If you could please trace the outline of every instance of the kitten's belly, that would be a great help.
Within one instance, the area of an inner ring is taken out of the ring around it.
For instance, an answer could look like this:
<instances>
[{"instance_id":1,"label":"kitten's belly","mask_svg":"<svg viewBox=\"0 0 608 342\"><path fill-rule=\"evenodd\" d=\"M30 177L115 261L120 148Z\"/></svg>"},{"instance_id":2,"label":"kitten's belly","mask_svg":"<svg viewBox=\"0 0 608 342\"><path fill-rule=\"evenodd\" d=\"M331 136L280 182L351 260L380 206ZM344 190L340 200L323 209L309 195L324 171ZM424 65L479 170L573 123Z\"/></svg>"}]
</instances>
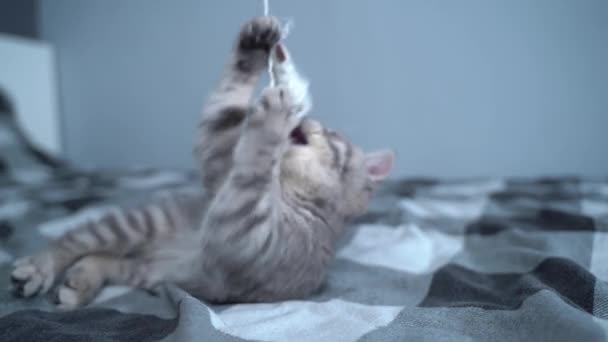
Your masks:
<instances>
[{"instance_id":1,"label":"kitten's belly","mask_svg":"<svg viewBox=\"0 0 608 342\"><path fill-rule=\"evenodd\" d=\"M221 246L207 246L206 251L217 251L219 247L223 252L204 257L203 268L200 281L194 294L212 302L248 302L275 301L305 297L319 288L323 283L328 265L333 257L331 249L326 246L309 244L306 249L302 249L302 244L292 240L278 242L273 249L263 251L252 248L236 248L230 252L230 248L225 243Z\"/></svg>"}]
</instances>

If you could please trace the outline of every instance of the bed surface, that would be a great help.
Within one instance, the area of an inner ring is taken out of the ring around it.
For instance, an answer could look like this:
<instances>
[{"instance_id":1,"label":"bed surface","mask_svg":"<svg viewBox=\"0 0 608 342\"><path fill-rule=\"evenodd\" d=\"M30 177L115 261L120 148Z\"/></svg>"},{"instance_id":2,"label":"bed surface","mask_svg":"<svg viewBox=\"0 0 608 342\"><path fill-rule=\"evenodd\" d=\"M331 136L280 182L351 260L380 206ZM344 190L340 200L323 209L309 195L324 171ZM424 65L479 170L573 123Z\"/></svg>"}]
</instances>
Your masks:
<instances>
[{"instance_id":1,"label":"bed surface","mask_svg":"<svg viewBox=\"0 0 608 342\"><path fill-rule=\"evenodd\" d=\"M94 306L73 312L57 312L44 297L29 299L14 298L7 290L0 291L0 341L160 341L226 341L249 340L278 341L391 341L399 340L474 341L605 341L608 326L608 181L571 178L540 179L478 180L451 182L428 179L407 179L388 182L376 197L368 214L356 221L341 241L336 261L332 264L326 285L319 293L305 300L266 304L208 305L171 286L164 286L157 295L118 287L107 288ZM148 197L152 194L183 187L197 187L196 174L169 171L135 170L121 172L83 171L49 160L20 144L17 136L1 140L0 207L0 289L8 288L12 259L36 250L80 220L98 215L112 205Z\"/></svg>"}]
</instances>

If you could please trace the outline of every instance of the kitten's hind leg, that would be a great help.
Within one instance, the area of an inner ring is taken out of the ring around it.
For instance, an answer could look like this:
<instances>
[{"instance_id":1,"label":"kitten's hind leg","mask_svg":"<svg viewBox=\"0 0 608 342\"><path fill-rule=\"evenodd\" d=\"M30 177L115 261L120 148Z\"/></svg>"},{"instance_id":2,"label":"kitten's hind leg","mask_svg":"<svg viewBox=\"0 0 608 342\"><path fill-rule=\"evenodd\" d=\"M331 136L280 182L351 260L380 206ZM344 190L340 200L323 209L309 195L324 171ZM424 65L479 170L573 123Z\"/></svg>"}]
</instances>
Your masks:
<instances>
[{"instance_id":1,"label":"kitten's hind leg","mask_svg":"<svg viewBox=\"0 0 608 342\"><path fill-rule=\"evenodd\" d=\"M70 231L51 243L49 248L34 255L18 259L15 263L11 278L16 294L25 297L47 292L53 285L58 277L65 269L84 256L101 253L112 255L123 256L142 245L159 239L163 239L175 232L175 223L179 221L179 214L164 202L139 208L124 209L111 212L96 222L90 222Z\"/></svg>"},{"instance_id":2,"label":"kitten's hind leg","mask_svg":"<svg viewBox=\"0 0 608 342\"><path fill-rule=\"evenodd\" d=\"M68 310L83 306L92 302L105 285L123 285L146 290L153 290L164 281L187 284L192 277L193 269L189 259L184 258L172 259L156 258L148 256L139 256L127 258L101 254L85 256L68 269L64 278L55 291L54 302L59 308Z\"/></svg>"},{"instance_id":3,"label":"kitten's hind leg","mask_svg":"<svg viewBox=\"0 0 608 342\"><path fill-rule=\"evenodd\" d=\"M49 248L34 255L18 259L14 264L14 269L11 275L14 290L16 294L25 297L29 297L40 293L44 294L52 287L60 274L68 267L83 256L94 253L126 254L132 246L132 242L125 234L122 228L117 226L117 221L109 220L109 216L96 223L88 223L69 232L51 243Z\"/></svg>"}]
</instances>

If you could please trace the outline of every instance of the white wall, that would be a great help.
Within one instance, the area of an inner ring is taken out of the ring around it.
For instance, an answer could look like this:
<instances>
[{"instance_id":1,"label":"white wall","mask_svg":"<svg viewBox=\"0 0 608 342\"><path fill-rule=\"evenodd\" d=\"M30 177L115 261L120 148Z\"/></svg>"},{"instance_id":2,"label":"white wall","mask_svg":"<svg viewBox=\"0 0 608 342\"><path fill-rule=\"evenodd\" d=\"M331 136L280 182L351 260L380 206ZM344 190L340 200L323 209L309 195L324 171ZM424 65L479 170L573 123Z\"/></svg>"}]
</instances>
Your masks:
<instances>
[{"instance_id":1,"label":"white wall","mask_svg":"<svg viewBox=\"0 0 608 342\"><path fill-rule=\"evenodd\" d=\"M554 174L572 173L595 176L608 173L608 2L601 0L472 0L450 1L406 0L359 1L347 0L270 0L271 12L295 18L296 25L287 43L311 80L316 102L314 115L367 148L392 147L397 151L397 175L435 175L451 177ZM261 12L261 1L247 0L202 1L198 0L58 0L41 2L41 35L56 45L59 54L63 117L68 156L79 163L109 166L145 165L190 167L194 129L204 96L217 79L233 37L242 21Z\"/></svg>"}]
</instances>

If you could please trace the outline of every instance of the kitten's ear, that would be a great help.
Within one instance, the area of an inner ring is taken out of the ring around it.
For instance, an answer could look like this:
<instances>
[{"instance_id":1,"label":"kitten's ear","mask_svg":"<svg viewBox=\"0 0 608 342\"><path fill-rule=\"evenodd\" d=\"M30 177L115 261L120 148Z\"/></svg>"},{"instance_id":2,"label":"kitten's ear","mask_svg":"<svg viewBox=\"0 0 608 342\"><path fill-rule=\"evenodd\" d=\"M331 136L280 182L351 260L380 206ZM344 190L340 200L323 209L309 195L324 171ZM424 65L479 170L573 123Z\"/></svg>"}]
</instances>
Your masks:
<instances>
[{"instance_id":1,"label":"kitten's ear","mask_svg":"<svg viewBox=\"0 0 608 342\"><path fill-rule=\"evenodd\" d=\"M389 174L393 166L394 162L394 153L389 150L382 150L369 153L365 154L365 163L367 170L368 175L373 182L377 182L382 180L386 178Z\"/></svg>"}]
</instances>

